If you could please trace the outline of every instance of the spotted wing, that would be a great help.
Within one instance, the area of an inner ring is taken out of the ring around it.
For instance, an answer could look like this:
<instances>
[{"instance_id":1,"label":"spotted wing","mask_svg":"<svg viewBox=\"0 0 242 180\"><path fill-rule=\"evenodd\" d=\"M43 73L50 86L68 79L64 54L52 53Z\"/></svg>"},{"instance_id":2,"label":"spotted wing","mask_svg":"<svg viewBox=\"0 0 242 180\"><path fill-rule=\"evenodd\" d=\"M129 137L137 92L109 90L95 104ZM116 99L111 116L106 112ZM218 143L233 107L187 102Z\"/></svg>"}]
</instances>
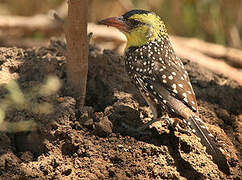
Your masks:
<instances>
[{"instance_id":1,"label":"spotted wing","mask_svg":"<svg viewBox=\"0 0 242 180\"><path fill-rule=\"evenodd\" d=\"M197 105L195 95L192 87L187 73L185 69L182 68L185 66L178 64L180 65L174 64L173 59L177 57L174 55L170 56L168 56L172 59L168 59L164 58L163 63L159 62L159 61L155 63L155 65L153 73L154 75L163 85L171 94L173 96L180 100L185 104L189 106L193 111L197 111ZM181 61L177 59L176 59L176 61Z\"/></svg>"},{"instance_id":2,"label":"spotted wing","mask_svg":"<svg viewBox=\"0 0 242 180\"><path fill-rule=\"evenodd\" d=\"M160 55L158 52L154 53L155 59L155 63L156 61L153 74L154 73L157 79L159 79L163 84L170 92L173 96L180 100L194 111L197 111L197 104L195 94L191 85L190 80L186 71L183 64L180 59L175 53L172 47L168 38L169 37L164 37L163 41L158 42L158 46L162 49Z\"/></svg>"},{"instance_id":3,"label":"spotted wing","mask_svg":"<svg viewBox=\"0 0 242 180\"><path fill-rule=\"evenodd\" d=\"M168 41L163 40L163 41L152 42L147 45L135 49L135 50L131 51L126 54L127 59L126 63L126 67L131 74L136 74L136 79L138 75L138 77L142 79L143 85L151 87L156 88L155 86L162 85L165 89L169 91L170 94L180 100L194 111L198 110L197 109L197 105L195 95L192 88L187 72L186 72L182 63L178 57L175 54L173 50ZM154 92L158 93L160 92L153 91ZM155 93L153 96L157 96Z\"/></svg>"}]
</instances>

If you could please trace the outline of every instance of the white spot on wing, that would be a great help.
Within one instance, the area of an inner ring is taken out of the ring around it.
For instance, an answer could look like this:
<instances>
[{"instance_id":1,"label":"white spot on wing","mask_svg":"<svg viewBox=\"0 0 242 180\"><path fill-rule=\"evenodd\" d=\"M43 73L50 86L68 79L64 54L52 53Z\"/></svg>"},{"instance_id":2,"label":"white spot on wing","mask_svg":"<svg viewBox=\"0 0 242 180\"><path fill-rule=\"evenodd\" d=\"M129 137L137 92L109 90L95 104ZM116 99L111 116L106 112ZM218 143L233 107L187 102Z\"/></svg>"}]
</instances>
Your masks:
<instances>
[{"instance_id":1,"label":"white spot on wing","mask_svg":"<svg viewBox=\"0 0 242 180\"><path fill-rule=\"evenodd\" d=\"M178 84L179 87L183 88L183 84Z\"/></svg>"},{"instance_id":2,"label":"white spot on wing","mask_svg":"<svg viewBox=\"0 0 242 180\"><path fill-rule=\"evenodd\" d=\"M207 134L211 137L214 137L211 133Z\"/></svg>"},{"instance_id":3,"label":"white spot on wing","mask_svg":"<svg viewBox=\"0 0 242 180\"><path fill-rule=\"evenodd\" d=\"M188 99L186 98L182 99L187 103L188 103Z\"/></svg>"},{"instance_id":4,"label":"white spot on wing","mask_svg":"<svg viewBox=\"0 0 242 180\"><path fill-rule=\"evenodd\" d=\"M175 89L176 89L176 84L172 84L172 86L171 87Z\"/></svg>"},{"instance_id":5,"label":"white spot on wing","mask_svg":"<svg viewBox=\"0 0 242 180\"><path fill-rule=\"evenodd\" d=\"M192 109L196 111L196 109L193 105L192 108Z\"/></svg>"},{"instance_id":6,"label":"white spot on wing","mask_svg":"<svg viewBox=\"0 0 242 180\"><path fill-rule=\"evenodd\" d=\"M177 94L179 92L175 89L173 89L173 92Z\"/></svg>"},{"instance_id":7,"label":"white spot on wing","mask_svg":"<svg viewBox=\"0 0 242 180\"><path fill-rule=\"evenodd\" d=\"M155 103L158 103L158 100L156 98L154 99Z\"/></svg>"},{"instance_id":8,"label":"white spot on wing","mask_svg":"<svg viewBox=\"0 0 242 180\"><path fill-rule=\"evenodd\" d=\"M173 78L173 76L171 75L168 77L171 81Z\"/></svg>"}]
</instances>

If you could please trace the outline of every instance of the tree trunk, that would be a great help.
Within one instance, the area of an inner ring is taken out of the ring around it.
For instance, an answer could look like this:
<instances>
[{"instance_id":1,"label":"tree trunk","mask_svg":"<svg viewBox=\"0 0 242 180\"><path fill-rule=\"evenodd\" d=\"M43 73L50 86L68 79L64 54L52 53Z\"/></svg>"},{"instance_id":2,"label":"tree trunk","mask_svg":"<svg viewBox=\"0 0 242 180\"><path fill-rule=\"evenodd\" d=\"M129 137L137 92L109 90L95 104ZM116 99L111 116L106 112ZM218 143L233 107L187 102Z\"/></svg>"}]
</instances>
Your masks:
<instances>
[{"instance_id":1,"label":"tree trunk","mask_svg":"<svg viewBox=\"0 0 242 180\"><path fill-rule=\"evenodd\" d=\"M73 94L79 104L79 108L83 107L85 100L86 90L86 86L88 67L88 50L87 27L87 20L88 4L88 0L68 0L68 18L65 30L67 45L67 74L69 83L73 86L74 90Z\"/></svg>"}]
</instances>

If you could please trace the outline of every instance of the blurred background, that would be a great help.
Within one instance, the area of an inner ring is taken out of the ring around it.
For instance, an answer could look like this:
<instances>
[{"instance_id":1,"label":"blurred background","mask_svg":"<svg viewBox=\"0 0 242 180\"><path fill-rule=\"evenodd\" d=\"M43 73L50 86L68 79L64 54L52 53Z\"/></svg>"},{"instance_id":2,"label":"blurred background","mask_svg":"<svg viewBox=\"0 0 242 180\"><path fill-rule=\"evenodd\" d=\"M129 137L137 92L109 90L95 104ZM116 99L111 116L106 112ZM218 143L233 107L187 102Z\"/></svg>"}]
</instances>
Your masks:
<instances>
[{"instance_id":1,"label":"blurred background","mask_svg":"<svg viewBox=\"0 0 242 180\"><path fill-rule=\"evenodd\" d=\"M242 48L241 38L242 34L242 0L232 0L234 1L223 0L163 0L89 0L89 13L88 17L90 22L95 22L103 18L110 16L120 15L131 9L140 8L151 10L160 15L166 23L170 34L181 36L198 38L206 41L224 45L240 49ZM43 0L39 1L35 0L0 0L0 21L6 17L4 16L32 16L38 14L48 14L50 9L56 9L61 7L61 5L66 5L66 0ZM34 30L30 32L14 30L9 31L7 28L0 28L0 46L28 46L30 40L32 44L36 40L35 46L52 36L57 36L62 32L58 30L54 32ZM28 39L29 41L18 42L25 39Z\"/></svg>"}]
</instances>

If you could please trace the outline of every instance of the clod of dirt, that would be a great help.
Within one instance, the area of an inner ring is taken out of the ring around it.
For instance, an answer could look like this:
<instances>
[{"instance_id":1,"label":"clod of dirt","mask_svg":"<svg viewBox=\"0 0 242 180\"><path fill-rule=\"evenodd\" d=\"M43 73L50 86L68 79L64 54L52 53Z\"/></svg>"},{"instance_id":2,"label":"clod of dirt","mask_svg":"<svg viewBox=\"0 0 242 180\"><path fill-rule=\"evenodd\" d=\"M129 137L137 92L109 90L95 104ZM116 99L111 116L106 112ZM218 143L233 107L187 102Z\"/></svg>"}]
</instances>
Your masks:
<instances>
[{"instance_id":1,"label":"clod of dirt","mask_svg":"<svg viewBox=\"0 0 242 180\"><path fill-rule=\"evenodd\" d=\"M25 151L20 157L22 161L26 162L30 162L33 161L34 158L32 152L28 151Z\"/></svg>"},{"instance_id":2,"label":"clod of dirt","mask_svg":"<svg viewBox=\"0 0 242 180\"><path fill-rule=\"evenodd\" d=\"M97 122L94 123L94 128L95 132L98 136L105 137L112 133L113 124L112 123L107 116L104 116L104 118L102 113L96 113L96 116Z\"/></svg>"}]
</instances>

